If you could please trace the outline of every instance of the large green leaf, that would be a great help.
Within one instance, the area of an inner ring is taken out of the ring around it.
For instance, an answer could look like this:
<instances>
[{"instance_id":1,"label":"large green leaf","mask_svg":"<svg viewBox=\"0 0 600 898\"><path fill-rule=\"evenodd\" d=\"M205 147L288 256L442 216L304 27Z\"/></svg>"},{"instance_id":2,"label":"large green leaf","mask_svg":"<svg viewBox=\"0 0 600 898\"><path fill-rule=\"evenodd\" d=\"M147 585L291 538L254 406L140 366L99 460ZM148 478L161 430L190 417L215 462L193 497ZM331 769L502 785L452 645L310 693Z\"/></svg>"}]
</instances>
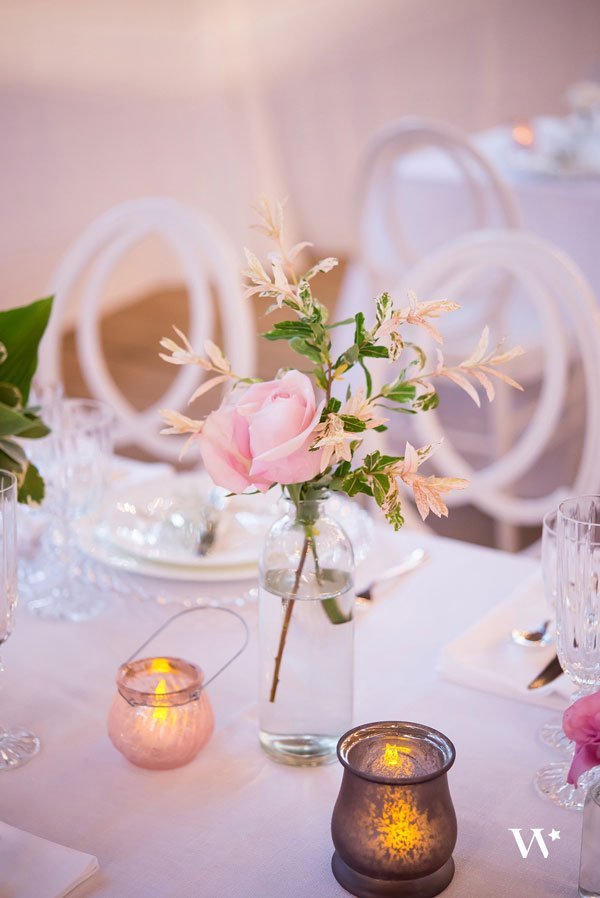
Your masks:
<instances>
[{"instance_id":1,"label":"large green leaf","mask_svg":"<svg viewBox=\"0 0 600 898\"><path fill-rule=\"evenodd\" d=\"M32 379L36 369L38 360L38 347L47 325L51 311L53 298L48 296L29 305L0 312L0 340L6 351L6 357L0 364L0 380L14 385L20 391L23 403L27 404Z\"/></svg>"}]
</instances>

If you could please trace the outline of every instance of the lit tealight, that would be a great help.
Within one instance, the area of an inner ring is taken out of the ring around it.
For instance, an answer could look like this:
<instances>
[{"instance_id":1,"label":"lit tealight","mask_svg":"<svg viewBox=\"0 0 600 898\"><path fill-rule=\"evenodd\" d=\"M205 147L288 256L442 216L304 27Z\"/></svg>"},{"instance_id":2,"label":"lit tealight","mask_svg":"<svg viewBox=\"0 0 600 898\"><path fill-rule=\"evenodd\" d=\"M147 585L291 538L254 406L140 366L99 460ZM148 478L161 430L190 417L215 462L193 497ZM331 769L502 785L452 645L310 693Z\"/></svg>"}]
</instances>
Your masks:
<instances>
[{"instance_id":1,"label":"lit tealight","mask_svg":"<svg viewBox=\"0 0 600 898\"><path fill-rule=\"evenodd\" d=\"M108 730L112 743L130 761L138 766L155 769L168 769L181 766L192 760L211 736L214 726L214 717L207 695L202 687L203 673L195 664L175 658L147 658L121 665L117 677L118 691L114 697L109 714Z\"/></svg>"},{"instance_id":2,"label":"lit tealight","mask_svg":"<svg viewBox=\"0 0 600 898\"><path fill-rule=\"evenodd\" d=\"M419 724L399 722L381 722L360 726L345 734L338 744L338 757L344 767L344 776L332 820L332 834L336 851L332 860L333 873L343 887L358 898L375 898L379 896L417 896L427 898L437 895L448 885L454 873L452 854L456 839L456 819L449 792L446 775L454 760L454 747L443 734Z\"/></svg>"},{"instance_id":3,"label":"lit tealight","mask_svg":"<svg viewBox=\"0 0 600 898\"><path fill-rule=\"evenodd\" d=\"M534 133L531 125L525 122L519 122L512 127L512 137L514 142L521 148L530 149L534 143Z\"/></svg>"}]
</instances>

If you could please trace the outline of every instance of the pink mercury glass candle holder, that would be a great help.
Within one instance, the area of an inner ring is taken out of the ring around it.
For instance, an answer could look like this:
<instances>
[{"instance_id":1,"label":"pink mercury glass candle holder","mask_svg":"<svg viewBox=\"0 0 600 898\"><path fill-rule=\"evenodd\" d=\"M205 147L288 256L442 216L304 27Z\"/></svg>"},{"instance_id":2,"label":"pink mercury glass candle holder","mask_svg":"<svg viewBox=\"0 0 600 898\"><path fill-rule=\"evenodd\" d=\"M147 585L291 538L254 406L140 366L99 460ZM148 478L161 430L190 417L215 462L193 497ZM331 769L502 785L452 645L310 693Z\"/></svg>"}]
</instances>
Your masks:
<instances>
[{"instance_id":1,"label":"pink mercury glass candle holder","mask_svg":"<svg viewBox=\"0 0 600 898\"><path fill-rule=\"evenodd\" d=\"M149 769L172 769L189 763L209 740L214 728L214 716L210 702L203 688L203 674L199 667L188 661L171 657L156 657L137 660L120 665L116 680L117 692L113 699L108 718L108 735L115 746L132 764Z\"/></svg>"}]
</instances>

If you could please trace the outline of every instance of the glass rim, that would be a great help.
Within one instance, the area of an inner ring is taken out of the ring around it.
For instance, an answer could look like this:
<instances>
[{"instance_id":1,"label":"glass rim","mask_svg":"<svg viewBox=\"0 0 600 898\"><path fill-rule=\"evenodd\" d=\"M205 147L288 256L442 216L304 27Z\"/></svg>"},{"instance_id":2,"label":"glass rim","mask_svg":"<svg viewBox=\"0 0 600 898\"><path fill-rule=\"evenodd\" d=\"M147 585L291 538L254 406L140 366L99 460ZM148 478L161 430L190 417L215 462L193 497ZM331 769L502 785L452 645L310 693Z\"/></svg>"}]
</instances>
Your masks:
<instances>
[{"instance_id":1,"label":"glass rim","mask_svg":"<svg viewBox=\"0 0 600 898\"><path fill-rule=\"evenodd\" d=\"M13 472L6 469L0 469L0 495L3 495L12 491L16 491L18 486L18 481L16 476Z\"/></svg>"},{"instance_id":2,"label":"glass rim","mask_svg":"<svg viewBox=\"0 0 600 898\"><path fill-rule=\"evenodd\" d=\"M195 664L173 656L158 656L139 659L121 664L117 672L116 681L118 692L130 705L135 706L141 705L149 707L170 707L186 704L199 698L203 685L204 675L202 670ZM181 679L181 683L177 689L158 694L154 692L139 688L130 682L139 674L160 673L152 670L152 663L158 660L167 662L171 668L170 673L178 675Z\"/></svg>"},{"instance_id":3,"label":"glass rim","mask_svg":"<svg viewBox=\"0 0 600 898\"><path fill-rule=\"evenodd\" d=\"M600 521L597 523L579 519L579 518L565 512L563 508L567 503L576 502L582 502L586 500L595 500L597 503L600 511L600 495L596 494L587 494L589 495L576 496L565 499L560 502L557 511L557 524L559 519L570 522L587 526L591 528L595 527L600 529Z\"/></svg>"},{"instance_id":4,"label":"glass rim","mask_svg":"<svg viewBox=\"0 0 600 898\"><path fill-rule=\"evenodd\" d=\"M388 786L417 784L427 782L443 776L453 766L456 756L455 746L447 736L440 731L426 725L408 721L378 721L357 726L345 733L340 739L337 746L337 756L344 768L359 778L375 783ZM349 757L350 750L363 740L375 736L385 736L391 738L405 736L419 738L432 744L440 751L443 761L440 767L430 773L420 775L392 776L371 773L360 769L352 763Z\"/></svg>"},{"instance_id":5,"label":"glass rim","mask_svg":"<svg viewBox=\"0 0 600 898\"><path fill-rule=\"evenodd\" d=\"M557 530L557 526L559 510L559 506L545 513L542 522L542 527L551 533L556 534ZM554 517L554 527L549 522L552 516Z\"/></svg>"},{"instance_id":6,"label":"glass rim","mask_svg":"<svg viewBox=\"0 0 600 898\"><path fill-rule=\"evenodd\" d=\"M90 397L69 397L62 398L61 405L64 408L89 407L101 413L103 422L113 422L116 418L116 414L112 406L106 401Z\"/></svg>"}]
</instances>

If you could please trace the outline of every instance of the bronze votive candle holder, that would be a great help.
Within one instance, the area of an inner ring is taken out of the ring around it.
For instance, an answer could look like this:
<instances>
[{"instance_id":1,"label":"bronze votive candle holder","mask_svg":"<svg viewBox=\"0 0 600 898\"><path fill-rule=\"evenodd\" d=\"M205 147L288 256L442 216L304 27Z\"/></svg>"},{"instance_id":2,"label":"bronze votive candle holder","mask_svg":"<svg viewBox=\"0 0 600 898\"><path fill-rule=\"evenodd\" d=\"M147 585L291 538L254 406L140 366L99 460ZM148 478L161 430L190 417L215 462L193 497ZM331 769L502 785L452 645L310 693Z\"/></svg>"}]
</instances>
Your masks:
<instances>
[{"instance_id":1,"label":"bronze votive candle holder","mask_svg":"<svg viewBox=\"0 0 600 898\"><path fill-rule=\"evenodd\" d=\"M452 880L455 868L452 853L456 843L457 830L456 817L448 786L447 773L455 761L455 749L450 740L440 732L420 724L405 722L378 722L355 727L340 738L337 751L344 773L332 820L332 835L335 851L332 860L332 870L337 881L349 892L359 898L406 896L413 898L430 898L442 892Z\"/></svg>"}]
</instances>

